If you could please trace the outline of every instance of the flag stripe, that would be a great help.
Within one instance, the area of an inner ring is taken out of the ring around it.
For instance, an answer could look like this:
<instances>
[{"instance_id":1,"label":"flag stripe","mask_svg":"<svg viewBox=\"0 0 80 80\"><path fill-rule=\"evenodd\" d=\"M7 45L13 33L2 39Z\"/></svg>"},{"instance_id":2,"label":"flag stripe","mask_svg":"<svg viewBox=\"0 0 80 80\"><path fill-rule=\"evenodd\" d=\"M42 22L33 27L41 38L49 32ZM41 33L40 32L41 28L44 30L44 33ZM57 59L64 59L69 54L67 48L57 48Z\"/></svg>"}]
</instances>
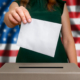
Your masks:
<instances>
[{"instance_id":1,"label":"flag stripe","mask_svg":"<svg viewBox=\"0 0 80 80\"><path fill-rule=\"evenodd\" d=\"M69 17L72 18L80 18L80 12L69 12Z\"/></svg>"},{"instance_id":2,"label":"flag stripe","mask_svg":"<svg viewBox=\"0 0 80 80\"><path fill-rule=\"evenodd\" d=\"M71 25L78 24L76 25L80 25L80 18L70 18Z\"/></svg>"},{"instance_id":3,"label":"flag stripe","mask_svg":"<svg viewBox=\"0 0 80 80\"><path fill-rule=\"evenodd\" d=\"M0 44L1 46L0 45L0 50L19 50L19 46L18 46L15 44ZM6 47L7 46L9 47Z\"/></svg>"},{"instance_id":4,"label":"flag stripe","mask_svg":"<svg viewBox=\"0 0 80 80\"><path fill-rule=\"evenodd\" d=\"M8 62L6 63L11 62L16 62L16 57L9 57L11 56L7 57L3 56L2 58L0 55L0 63ZM77 62L80 62L80 57L77 57Z\"/></svg>"},{"instance_id":5,"label":"flag stripe","mask_svg":"<svg viewBox=\"0 0 80 80\"><path fill-rule=\"evenodd\" d=\"M80 56L77 56L77 62L79 62L80 64Z\"/></svg>"},{"instance_id":6,"label":"flag stripe","mask_svg":"<svg viewBox=\"0 0 80 80\"><path fill-rule=\"evenodd\" d=\"M0 62L0 69L5 63Z\"/></svg>"},{"instance_id":7,"label":"flag stripe","mask_svg":"<svg viewBox=\"0 0 80 80\"><path fill-rule=\"evenodd\" d=\"M15 44L10 44L12 45L8 44L6 45L10 45L10 48L7 48L5 49L6 44L2 44L2 46L0 46L0 51L5 50L3 49L8 50L19 50L19 47ZM80 44L75 44L76 48L76 50L80 50Z\"/></svg>"},{"instance_id":8,"label":"flag stripe","mask_svg":"<svg viewBox=\"0 0 80 80\"><path fill-rule=\"evenodd\" d=\"M0 63L3 62L1 63L8 62L16 62L16 57L13 56L13 57L8 56L8 57L3 56L2 58L0 55Z\"/></svg>"},{"instance_id":9,"label":"flag stripe","mask_svg":"<svg viewBox=\"0 0 80 80\"><path fill-rule=\"evenodd\" d=\"M17 56L19 50L7 50L3 51L5 50L0 50L0 56Z\"/></svg>"},{"instance_id":10,"label":"flag stripe","mask_svg":"<svg viewBox=\"0 0 80 80\"><path fill-rule=\"evenodd\" d=\"M77 6L67 6L68 11L71 12L80 12L80 6L76 5Z\"/></svg>"},{"instance_id":11,"label":"flag stripe","mask_svg":"<svg viewBox=\"0 0 80 80\"><path fill-rule=\"evenodd\" d=\"M66 1L68 6L75 5L80 5L80 0L64 0L62 1Z\"/></svg>"},{"instance_id":12,"label":"flag stripe","mask_svg":"<svg viewBox=\"0 0 80 80\"><path fill-rule=\"evenodd\" d=\"M18 55L18 51L20 50L5 50L5 52L4 54L4 50L0 50L0 56L10 56L8 57L12 56L11 57L13 56L14 57ZM76 50L77 56L80 56L80 50Z\"/></svg>"},{"instance_id":13,"label":"flag stripe","mask_svg":"<svg viewBox=\"0 0 80 80\"><path fill-rule=\"evenodd\" d=\"M71 30L74 31L80 31L80 23L79 25L75 24L73 25L71 25Z\"/></svg>"},{"instance_id":14,"label":"flag stripe","mask_svg":"<svg viewBox=\"0 0 80 80\"><path fill-rule=\"evenodd\" d=\"M75 43L77 44L78 42L80 45L80 37L76 38L78 37L75 37L73 38Z\"/></svg>"},{"instance_id":15,"label":"flag stripe","mask_svg":"<svg viewBox=\"0 0 80 80\"><path fill-rule=\"evenodd\" d=\"M80 57L80 50L78 50L76 52L78 57L79 55Z\"/></svg>"},{"instance_id":16,"label":"flag stripe","mask_svg":"<svg viewBox=\"0 0 80 80\"><path fill-rule=\"evenodd\" d=\"M80 38L80 31L72 31L73 38L74 37Z\"/></svg>"},{"instance_id":17,"label":"flag stripe","mask_svg":"<svg viewBox=\"0 0 80 80\"><path fill-rule=\"evenodd\" d=\"M78 66L80 69L80 63L79 61Z\"/></svg>"}]
</instances>

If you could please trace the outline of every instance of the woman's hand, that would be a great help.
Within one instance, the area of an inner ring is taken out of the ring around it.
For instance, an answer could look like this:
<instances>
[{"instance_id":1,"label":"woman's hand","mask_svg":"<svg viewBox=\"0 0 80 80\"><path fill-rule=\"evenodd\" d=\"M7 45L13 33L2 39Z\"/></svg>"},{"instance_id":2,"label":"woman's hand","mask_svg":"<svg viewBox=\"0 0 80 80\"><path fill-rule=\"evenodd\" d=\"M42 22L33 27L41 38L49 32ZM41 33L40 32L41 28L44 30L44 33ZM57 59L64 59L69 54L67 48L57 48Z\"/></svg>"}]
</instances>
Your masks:
<instances>
[{"instance_id":1,"label":"woman's hand","mask_svg":"<svg viewBox=\"0 0 80 80\"><path fill-rule=\"evenodd\" d=\"M31 20L32 20L30 15L28 11L25 7L21 6L19 7L15 7L15 8L10 10L9 13L8 17L11 23L12 21L12 23L17 25L22 23L20 22L23 21L23 23L31 22Z\"/></svg>"}]
</instances>

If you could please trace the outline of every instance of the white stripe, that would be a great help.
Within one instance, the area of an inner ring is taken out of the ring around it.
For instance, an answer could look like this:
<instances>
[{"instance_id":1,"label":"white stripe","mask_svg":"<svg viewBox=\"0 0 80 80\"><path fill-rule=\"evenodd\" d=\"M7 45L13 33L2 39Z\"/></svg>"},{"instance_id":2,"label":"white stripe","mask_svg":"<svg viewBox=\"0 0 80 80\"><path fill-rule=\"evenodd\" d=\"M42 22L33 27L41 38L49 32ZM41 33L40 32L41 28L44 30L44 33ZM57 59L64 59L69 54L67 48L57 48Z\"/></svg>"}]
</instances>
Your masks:
<instances>
[{"instance_id":1,"label":"white stripe","mask_svg":"<svg viewBox=\"0 0 80 80\"><path fill-rule=\"evenodd\" d=\"M16 44L10 44L10 46L6 44L1 44L0 49L1 50L19 50L19 48L20 47L16 46ZM75 44L76 50L80 50L80 44ZM7 48L4 47L7 45Z\"/></svg>"},{"instance_id":2,"label":"white stripe","mask_svg":"<svg viewBox=\"0 0 80 80\"><path fill-rule=\"evenodd\" d=\"M15 44L0 44L0 50L19 50L20 47Z\"/></svg>"},{"instance_id":3,"label":"white stripe","mask_svg":"<svg viewBox=\"0 0 80 80\"><path fill-rule=\"evenodd\" d=\"M16 62L16 57L0 57L0 63L11 62ZM77 61L79 64L80 60L80 57L77 57Z\"/></svg>"},{"instance_id":4,"label":"white stripe","mask_svg":"<svg viewBox=\"0 0 80 80\"><path fill-rule=\"evenodd\" d=\"M80 18L70 18L70 21L71 25L77 25L75 24L80 25Z\"/></svg>"},{"instance_id":5,"label":"white stripe","mask_svg":"<svg viewBox=\"0 0 80 80\"><path fill-rule=\"evenodd\" d=\"M16 62L16 57L0 57L0 63L1 63L4 62L2 63L9 62Z\"/></svg>"},{"instance_id":6,"label":"white stripe","mask_svg":"<svg viewBox=\"0 0 80 80\"><path fill-rule=\"evenodd\" d=\"M77 63L78 61L80 64L80 57L78 55L77 59Z\"/></svg>"},{"instance_id":7,"label":"white stripe","mask_svg":"<svg viewBox=\"0 0 80 80\"><path fill-rule=\"evenodd\" d=\"M76 50L80 50L80 44L75 44Z\"/></svg>"},{"instance_id":8,"label":"white stripe","mask_svg":"<svg viewBox=\"0 0 80 80\"><path fill-rule=\"evenodd\" d=\"M80 12L80 6L67 6L69 12Z\"/></svg>"},{"instance_id":9,"label":"white stripe","mask_svg":"<svg viewBox=\"0 0 80 80\"><path fill-rule=\"evenodd\" d=\"M73 38L74 37L80 37L80 31L72 31Z\"/></svg>"}]
</instances>

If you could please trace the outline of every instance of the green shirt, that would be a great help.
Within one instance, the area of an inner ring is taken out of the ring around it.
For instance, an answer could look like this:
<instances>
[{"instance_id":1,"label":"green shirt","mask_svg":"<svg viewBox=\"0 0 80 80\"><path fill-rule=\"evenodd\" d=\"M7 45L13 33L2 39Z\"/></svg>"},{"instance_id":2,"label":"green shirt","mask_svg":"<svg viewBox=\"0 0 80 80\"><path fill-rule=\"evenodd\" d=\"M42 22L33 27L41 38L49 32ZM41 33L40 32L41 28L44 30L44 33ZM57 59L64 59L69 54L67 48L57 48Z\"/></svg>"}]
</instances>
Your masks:
<instances>
[{"instance_id":1,"label":"green shirt","mask_svg":"<svg viewBox=\"0 0 80 80\"><path fill-rule=\"evenodd\" d=\"M68 62L68 59L67 54L61 41L60 35L59 33L59 37L57 43L55 52L55 56L53 57L51 57L47 55L42 54L38 52L31 50L20 47L16 60L16 62L49 62L58 63L62 63L66 62L64 63ZM51 12L49 10L48 12L46 5L47 7L46 3L47 5L48 0L30 0L29 4L26 6L26 8L29 12L32 18L34 18L38 19L52 22L59 23L61 24L61 16L63 12L64 4L65 3L67 2L65 1L59 0L55 0L58 2L59 6L56 5L55 4L53 8L56 10ZM15 2L17 2L20 7L20 0L15 0ZM20 24L19 27L21 26Z\"/></svg>"}]
</instances>

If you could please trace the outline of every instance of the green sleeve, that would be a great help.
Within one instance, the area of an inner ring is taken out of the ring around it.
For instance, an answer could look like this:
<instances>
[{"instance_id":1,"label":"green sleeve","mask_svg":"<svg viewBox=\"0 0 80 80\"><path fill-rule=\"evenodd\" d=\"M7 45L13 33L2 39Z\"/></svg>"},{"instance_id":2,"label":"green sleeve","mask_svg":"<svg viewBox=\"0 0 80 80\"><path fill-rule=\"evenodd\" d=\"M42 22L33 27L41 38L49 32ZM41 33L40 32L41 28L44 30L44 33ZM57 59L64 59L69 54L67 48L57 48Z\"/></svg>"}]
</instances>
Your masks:
<instances>
[{"instance_id":1,"label":"green sleeve","mask_svg":"<svg viewBox=\"0 0 80 80\"><path fill-rule=\"evenodd\" d=\"M58 2L61 9L61 16L63 14L64 4L67 2L62 0L57 0L57 2Z\"/></svg>"},{"instance_id":2,"label":"green sleeve","mask_svg":"<svg viewBox=\"0 0 80 80\"><path fill-rule=\"evenodd\" d=\"M64 5L66 2L67 1L63 1L61 5L62 12L60 13L63 14L64 6Z\"/></svg>"}]
</instances>

